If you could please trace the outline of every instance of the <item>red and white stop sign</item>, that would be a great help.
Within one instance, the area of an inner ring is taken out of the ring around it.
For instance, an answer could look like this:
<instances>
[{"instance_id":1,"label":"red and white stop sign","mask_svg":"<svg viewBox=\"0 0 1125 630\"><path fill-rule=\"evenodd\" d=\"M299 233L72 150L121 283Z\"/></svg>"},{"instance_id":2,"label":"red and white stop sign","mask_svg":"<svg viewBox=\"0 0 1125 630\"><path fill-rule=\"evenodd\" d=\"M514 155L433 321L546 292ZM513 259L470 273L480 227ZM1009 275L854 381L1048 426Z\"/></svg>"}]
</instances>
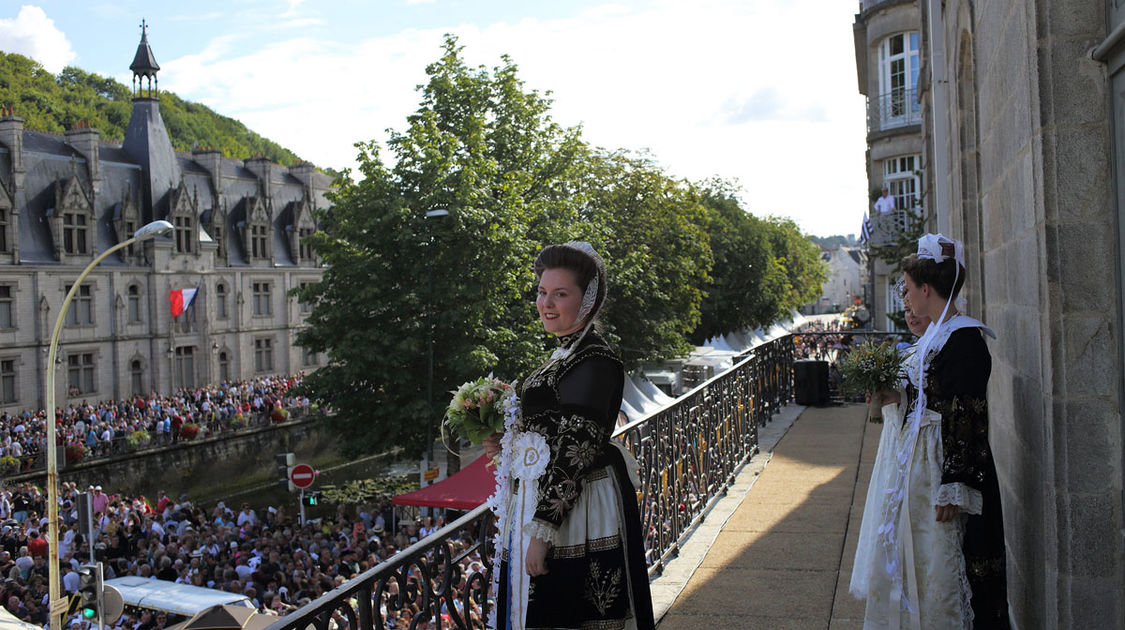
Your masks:
<instances>
[{"instance_id":1,"label":"red and white stop sign","mask_svg":"<svg viewBox=\"0 0 1125 630\"><path fill-rule=\"evenodd\" d=\"M298 464L291 469L290 474L290 481L298 488L306 488L312 485L315 478L316 474L313 468L306 464Z\"/></svg>"}]
</instances>

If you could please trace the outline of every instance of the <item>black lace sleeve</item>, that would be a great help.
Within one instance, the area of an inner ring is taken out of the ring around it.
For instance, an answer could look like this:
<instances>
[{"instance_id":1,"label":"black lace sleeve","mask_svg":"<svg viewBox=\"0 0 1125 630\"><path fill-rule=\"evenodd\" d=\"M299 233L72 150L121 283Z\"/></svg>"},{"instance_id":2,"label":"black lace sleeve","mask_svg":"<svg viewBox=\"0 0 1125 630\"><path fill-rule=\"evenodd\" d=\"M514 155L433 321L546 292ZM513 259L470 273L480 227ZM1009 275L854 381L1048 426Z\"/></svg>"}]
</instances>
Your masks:
<instances>
[{"instance_id":1,"label":"black lace sleeve","mask_svg":"<svg viewBox=\"0 0 1125 630\"><path fill-rule=\"evenodd\" d=\"M540 494L535 519L558 528L575 504L582 490L583 480L600 456L612 430L620 400L624 376L620 363L606 356L593 356L576 363L561 376L558 384L559 408L554 429L546 438L551 452L548 467L539 481Z\"/></svg>"},{"instance_id":2,"label":"black lace sleeve","mask_svg":"<svg viewBox=\"0 0 1125 630\"><path fill-rule=\"evenodd\" d=\"M991 357L980 331L975 328L963 328L952 333L946 343L931 364L927 392L928 406L941 414L941 424L943 455L942 484L962 483L981 491L992 463L988 437L988 410L986 396L991 367Z\"/></svg>"}]
</instances>

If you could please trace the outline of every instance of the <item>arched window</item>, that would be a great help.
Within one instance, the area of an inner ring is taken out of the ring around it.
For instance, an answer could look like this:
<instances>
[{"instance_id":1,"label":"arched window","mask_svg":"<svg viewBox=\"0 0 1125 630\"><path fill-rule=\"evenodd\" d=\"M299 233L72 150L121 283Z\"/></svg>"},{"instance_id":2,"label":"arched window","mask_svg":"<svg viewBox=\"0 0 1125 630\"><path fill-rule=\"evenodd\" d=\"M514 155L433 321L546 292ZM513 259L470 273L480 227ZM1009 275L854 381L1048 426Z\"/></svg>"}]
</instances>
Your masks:
<instances>
[{"instance_id":1,"label":"arched window","mask_svg":"<svg viewBox=\"0 0 1125 630\"><path fill-rule=\"evenodd\" d=\"M919 58L919 32L907 32L894 35L884 39L879 48L879 86L880 124L883 129L911 124L919 124L921 120L921 107L917 98L917 85L920 65Z\"/></svg>"},{"instance_id":2,"label":"arched window","mask_svg":"<svg viewBox=\"0 0 1125 630\"><path fill-rule=\"evenodd\" d=\"M230 359L228 354L225 350L219 353L219 366L218 377L220 382L228 382L231 380Z\"/></svg>"},{"instance_id":3,"label":"arched window","mask_svg":"<svg viewBox=\"0 0 1125 630\"><path fill-rule=\"evenodd\" d=\"M143 365L140 359L134 359L130 364L130 384L132 393L136 395L142 395L145 393L144 382L144 374Z\"/></svg>"},{"instance_id":4,"label":"arched window","mask_svg":"<svg viewBox=\"0 0 1125 630\"><path fill-rule=\"evenodd\" d=\"M229 318L228 303L228 294L226 285L223 282L216 285L216 318L222 320Z\"/></svg>"},{"instance_id":5,"label":"arched window","mask_svg":"<svg viewBox=\"0 0 1125 630\"><path fill-rule=\"evenodd\" d=\"M134 284L128 287L127 292L127 309L128 323L133 324L141 322L141 293L138 285Z\"/></svg>"}]
</instances>

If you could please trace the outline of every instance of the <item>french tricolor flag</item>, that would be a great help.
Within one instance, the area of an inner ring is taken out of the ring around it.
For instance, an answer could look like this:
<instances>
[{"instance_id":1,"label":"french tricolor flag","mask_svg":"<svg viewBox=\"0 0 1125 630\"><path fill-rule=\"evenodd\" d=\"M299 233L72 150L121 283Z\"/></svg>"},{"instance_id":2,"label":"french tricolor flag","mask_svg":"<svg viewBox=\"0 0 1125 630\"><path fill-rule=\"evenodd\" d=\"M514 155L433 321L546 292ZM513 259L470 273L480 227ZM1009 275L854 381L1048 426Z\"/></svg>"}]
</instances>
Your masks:
<instances>
[{"instance_id":1,"label":"french tricolor flag","mask_svg":"<svg viewBox=\"0 0 1125 630\"><path fill-rule=\"evenodd\" d=\"M186 289L180 289L171 291L169 296L171 305L171 313L173 317L183 314L192 304L198 291L198 288L188 288Z\"/></svg>"}]
</instances>

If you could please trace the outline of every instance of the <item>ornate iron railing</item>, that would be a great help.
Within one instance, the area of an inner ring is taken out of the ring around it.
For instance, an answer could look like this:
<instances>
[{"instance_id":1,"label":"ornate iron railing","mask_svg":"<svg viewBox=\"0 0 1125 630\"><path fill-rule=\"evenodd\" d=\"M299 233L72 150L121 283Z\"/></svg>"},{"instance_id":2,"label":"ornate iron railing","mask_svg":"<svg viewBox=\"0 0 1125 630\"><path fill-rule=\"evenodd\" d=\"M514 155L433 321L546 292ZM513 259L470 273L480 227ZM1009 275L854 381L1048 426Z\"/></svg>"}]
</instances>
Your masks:
<instances>
[{"instance_id":1,"label":"ornate iron railing","mask_svg":"<svg viewBox=\"0 0 1125 630\"><path fill-rule=\"evenodd\" d=\"M922 105L917 101L917 89L893 88L890 92L869 98L868 103L867 132L871 133L911 125L921 124L922 114Z\"/></svg>"},{"instance_id":2,"label":"ornate iron railing","mask_svg":"<svg viewBox=\"0 0 1125 630\"><path fill-rule=\"evenodd\" d=\"M785 336L757 347L729 370L700 385L657 412L623 427L615 433L636 455L640 464L641 488L638 495L650 574L659 572L677 551L686 533L699 522L733 482L736 472L758 449L758 428L792 398L793 336ZM273 623L267 630L383 630L387 628L484 628L490 603L488 595L492 577L492 513L483 505L458 520L312 602Z\"/></svg>"}]
</instances>

